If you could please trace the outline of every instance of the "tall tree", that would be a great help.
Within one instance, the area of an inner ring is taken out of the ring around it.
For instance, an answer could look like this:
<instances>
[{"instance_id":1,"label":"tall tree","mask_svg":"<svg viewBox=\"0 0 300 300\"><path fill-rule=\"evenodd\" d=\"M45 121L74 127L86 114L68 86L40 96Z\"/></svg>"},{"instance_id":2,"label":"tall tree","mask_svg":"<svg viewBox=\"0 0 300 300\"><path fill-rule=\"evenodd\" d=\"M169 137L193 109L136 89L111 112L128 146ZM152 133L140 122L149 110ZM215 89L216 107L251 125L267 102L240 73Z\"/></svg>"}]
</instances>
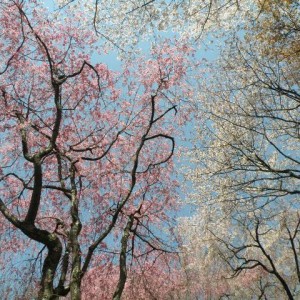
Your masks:
<instances>
[{"instance_id":1,"label":"tall tree","mask_svg":"<svg viewBox=\"0 0 300 300\"><path fill-rule=\"evenodd\" d=\"M70 294L72 299L81 299L81 283L89 269L111 262L120 266L118 285L112 290L115 299L119 299L125 285L128 252L132 253L132 261L149 258L155 263L155 253L160 256L171 251L162 241L162 234L158 238L156 226L163 226L169 221L169 211L176 209L176 183L173 156L175 152L175 136L180 133L180 126L175 126L186 122L188 113L183 102L191 93L184 79L188 68L188 57L192 50L178 42L165 41L158 47L153 47L149 56L140 58L117 73L110 71L104 63L93 64L91 58L95 53L102 55L97 38L88 28L79 26L79 20L85 17L78 12L66 14L63 23L36 1L18 1L6 0L0 2L0 21L2 28L0 39L0 50L2 59L0 63L1 116L0 183L0 210L2 290L21 279L26 291L17 289L2 297L31 298L35 286L38 290L38 299L53 299ZM18 266L12 257L14 253L22 261ZM117 250L111 248L112 240L120 245Z\"/></svg>"},{"instance_id":2,"label":"tall tree","mask_svg":"<svg viewBox=\"0 0 300 300\"><path fill-rule=\"evenodd\" d=\"M218 283L209 284L211 298L217 298L223 295L231 299L251 299L255 295L258 299L273 297L284 299L297 299L299 295L299 182L300 176L299 137L299 108L300 101L299 78L299 1L258 1L259 16L244 26L242 32L234 31L234 36L227 40L226 48L221 53L221 58L207 66L206 80L199 82L200 92L197 100L199 105L199 126L196 144L198 146L192 154L192 162L198 165L190 171L190 178L195 183L196 191L191 197L199 206L198 214L186 222L182 229L187 236L190 230L192 244L189 249L193 255L189 264L192 271L197 268L201 276L212 275ZM198 268L193 260L196 256L203 264ZM239 279L243 284L243 289L236 288ZM242 278L248 278L248 282Z\"/></svg>"}]
</instances>

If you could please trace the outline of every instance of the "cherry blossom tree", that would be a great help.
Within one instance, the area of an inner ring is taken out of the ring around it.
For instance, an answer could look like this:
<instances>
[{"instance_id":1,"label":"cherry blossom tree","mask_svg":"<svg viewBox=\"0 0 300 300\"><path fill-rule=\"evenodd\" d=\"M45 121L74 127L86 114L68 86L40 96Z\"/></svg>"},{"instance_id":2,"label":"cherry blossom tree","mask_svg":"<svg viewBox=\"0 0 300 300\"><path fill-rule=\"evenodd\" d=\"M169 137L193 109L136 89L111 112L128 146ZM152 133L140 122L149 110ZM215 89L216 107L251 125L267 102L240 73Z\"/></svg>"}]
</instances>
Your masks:
<instances>
[{"instance_id":1,"label":"cherry blossom tree","mask_svg":"<svg viewBox=\"0 0 300 300\"><path fill-rule=\"evenodd\" d=\"M157 256L171 267L167 257L174 252L174 243L165 244L169 233L166 229L172 220L170 212L177 208L177 186L174 157L179 152L175 147L175 137L179 135L181 126L187 121L190 110L185 101L191 96L191 91L185 80L192 49L177 41L163 41L158 45L152 47L149 56L141 57L124 66L121 72L112 72L104 63L92 63L92 54L102 55L97 34L81 24L85 12L68 12L62 21L37 1L2 0L0 4L1 8L0 18L2 26L0 40L1 61L0 68L1 111L0 188L1 271L3 297L21 298L56 299L68 295L73 299L81 299L81 283L87 294L92 283L84 279L91 269L100 272L105 264L120 271L114 273L113 287L107 272L105 285L109 296L119 300L126 284L128 263L138 266L144 260L140 268L130 269L129 277L133 278L132 272L149 272L158 263ZM151 275L166 278L168 271L164 270ZM11 286L13 281L16 289Z\"/></svg>"},{"instance_id":2,"label":"cherry blossom tree","mask_svg":"<svg viewBox=\"0 0 300 300\"><path fill-rule=\"evenodd\" d=\"M167 299L176 299L180 300L187 299L189 294L191 294L185 274L181 270L180 265L174 266L174 262L178 261L176 257L168 256L156 257L153 261L139 261L140 266L132 265L128 265L128 276L123 294L122 295L122 299ZM83 299L111 299L118 281L118 270L115 265L111 264L98 268L93 269L85 276L83 284ZM89 285L85 285L84 281L91 281L94 283L92 287ZM107 284L107 276L109 276L109 284ZM110 270L105 270L106 267Z\"/></svg>"},{"instance_id":3,"label":"cherry blossom tree","mask_svg":"<svg viewBox=\"0 0 300 300\"><path fill-rule=\"evenodd\" d=\"M273 29L277 28L274 32L269 36L277 37L282 34L277 29L281 27L276 23L280 18L281 22L287 17L291 17L290 10L286 9L287 6L297 5L297 1L289 0L278 1L242 0L194 0L188 1L172 0L173 1L157 0L115 1L85 0L53 0L56 5L57 10L57 14L64 14L65 10L80 11L84 11L84 16L81 20L83 25L88 26L96 32L98 36L103 39L108 47L116 47L123 51L128 49L128 45L133 50L141 38L151 38L161 32L173 33L177 35L191 40L197 42L205 43L205 40L200 38L208 33L220 37L229 31L246 28L252 23L258 20L262 21L262 15L267 12L271 17L263 20L264 24L259 25L262 29L266 24L270 28L269 20L275 20ZM128 51L123 52L128 56Z\"/></svg>"},{"instance_id":4,"label":"cherry blossom tree","mask_svg":"<svg viewBox=\"0 0 300 300\"><path fill-rule=\"evenodd\" d=\"M288 299L297 299L299 295L299 280L298 276L299 252L299 181L300 177L299 160L299 103L300 99L299 84L299 3L295 1L263 1L259 7L261 12L258 19L243 27L243 34L235 29L222 52L218 62L208 63L199 81L199 93L197 100L199 107L199 124L195 150L191 153L191 162L196 165L187 176L195 183L196 191L190 197L195 205L199 205L198 212L195 216L182 222L182 235L190 238L186 241L187 265L190 272L198 272L200 278L212 276L206 296L210 299L217 299L222 296L231 299L273 298ZM243 288L236 288L238 284ZM203 264L197 265L200 260Z\"/></svg>"},{"instance_id":5,"label":"cherry blossom tree","mask_svg":"<svg viewBox=\"0 0 300 300\"><path fill-rule=\"evenodd\" d=\"M230 28L244 22L243 20L249 16L250 12L252 16L258 14L259 10L252 10L258 6L252 6L249 0L200 0L185 1L175 0L171 1L157 0L116 1L84 0L56 0L57 14L64 14L65 10L80 11L85 11L84 16L81 20L82 24L94 30L103 41L106 49L116 48L120 50L121 56L127 58L129 52L134 52L138 49L137 45L141 39L149 39L156 40L152 37L165 33L172 34L193 42L204 41L200 38L207 32L211 33Z\"/></svg>"}]
</instances>

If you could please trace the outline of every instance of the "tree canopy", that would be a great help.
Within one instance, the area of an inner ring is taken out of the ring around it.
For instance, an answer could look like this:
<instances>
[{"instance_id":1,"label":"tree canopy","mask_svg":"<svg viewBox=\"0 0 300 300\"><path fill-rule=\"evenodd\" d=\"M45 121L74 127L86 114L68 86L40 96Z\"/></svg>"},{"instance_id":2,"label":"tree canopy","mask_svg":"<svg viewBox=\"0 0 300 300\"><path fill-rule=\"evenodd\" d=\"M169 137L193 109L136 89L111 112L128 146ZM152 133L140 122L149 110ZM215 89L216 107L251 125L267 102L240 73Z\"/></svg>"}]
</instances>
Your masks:
<instances>
[{"instance_id":1,"label":"tree canopy","mask_svg":"<svg viewBox=\"0 0 300 300\"><path fill-rule=\"evenodd\" d=\"M192 169L188 176L195 184L196 191L191 195L191 199L199 204L198 213L189 220L185 220L182 227L185 237L192 231L190 251L205 265L197 265L191 257L191 269L197 268L203 278L207 274L218 282L213 285L208 282L207 298L214 299L225 295L230 299L251 299L255 296L259 299L297 299L299 292L299 183L300 176L299 137L299 42L299 4L292 1L267 1L259 3L260 13L256 20L244 26L242 35L235 31L222 50L220 59L207 65L205 81L199 78L199 94L196 101L199 107L199 118L198 132L195 143L199 146L191 153Z\"/></svg>"},{"instance_id":2,"label":"tree canopy","mask_svg":"<svg viewBox=\"0 0 300 300\"><path fill-rule=\"evenodd\" d=\"M300 291L299 241L300 115L299 67L300 63L300 6L297 0L254 0L131 1L69 0L43 1L1 0L0 5L0 136L1 140L0 157L0 294L3 299L179 299L298 299ZM104 57L118 53L121 59L116 71ZM215 57L199 61L203 48L214 52ZM193 213L183 217L185 204L193 208Z\"/></svg>"}]
</instances>

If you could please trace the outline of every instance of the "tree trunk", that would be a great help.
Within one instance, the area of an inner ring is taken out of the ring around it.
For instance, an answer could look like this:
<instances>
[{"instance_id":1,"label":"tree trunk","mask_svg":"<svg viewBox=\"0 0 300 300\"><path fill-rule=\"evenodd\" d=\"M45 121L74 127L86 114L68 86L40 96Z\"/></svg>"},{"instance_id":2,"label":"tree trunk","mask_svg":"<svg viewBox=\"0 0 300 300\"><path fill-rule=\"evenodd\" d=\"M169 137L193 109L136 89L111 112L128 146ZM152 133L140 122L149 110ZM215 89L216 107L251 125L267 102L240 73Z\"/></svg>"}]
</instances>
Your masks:
<instances>
[{"instance_id":1,"label":"tree trunk","mask_svg":"<svg viewBox=\"0 0 300 300\"><path fill-rule=\"evenodd\" d=\"M47 300L54 299L53 296L54 296L53 289L53 283L56 270L59 263L62 251L62 247L59 240L57 239L59 243L56 243L56 246L49 248L48 246L48 253L43 265L42 276L41 286L40 290L38 294L38 300Z\"/></svg>"},{"instance_id":2,"label":"tree trunk","mask_svg":"<svg viewBox=\"0 0 300 300\"><path fill-rule=\"evenodd\" d=\"M127 253L127 246L131 228L133 224L133 220L134 220L133 216L130 216L130 218L124 230L124 232L121 241L121 248L119 264L119 271L120 269L119 275L119 279L118 284L113 296L113 300L120 300L121 298L122 293L124 289L127 277L126 257Z\"/></svg>"}]
</instances>

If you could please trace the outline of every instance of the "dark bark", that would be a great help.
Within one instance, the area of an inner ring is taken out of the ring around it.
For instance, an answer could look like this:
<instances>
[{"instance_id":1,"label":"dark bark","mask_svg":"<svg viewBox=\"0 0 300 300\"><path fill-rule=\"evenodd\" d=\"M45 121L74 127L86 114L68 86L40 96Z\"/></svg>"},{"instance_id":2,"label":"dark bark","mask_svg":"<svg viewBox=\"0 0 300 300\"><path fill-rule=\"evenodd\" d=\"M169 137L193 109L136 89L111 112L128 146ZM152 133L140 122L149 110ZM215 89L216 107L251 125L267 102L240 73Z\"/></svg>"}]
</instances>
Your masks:
<instances>
[{"instance_id":1,"label":"dark bark","mask_svg":"<svg viewBox=\"0 0 300 300\"><path fill-rule=\"evenodd\" d=\"M70 232L70 243L72 259L72 267L70 283L71 300L81 300L81 282L82 278L81 271L81 254L80 245L78 239L81 229L82 225L79 216L78 208L79 202L77 195L77 190L75 180L75 168L73 164L70 170L71 176L71 186L72 190L71 195L71 212L72 222Z\"/></svg>"},{"instance_id":2,"label":"dark bark","mask_svg":"<svg viewBox=\"0 0 300 300\"><path fill-rule=\"evenodd\" d=\"M113 300L120 300L121 298L122 292L123 292L127 277L127 268L126 264L127 250L128 240L130 236L130 232L133 224L134 219L133 216L130 216L126 226L124 230L123 235L121 241L121 249L119 263L119 281L113 296Z\"/></svg>"}]
</instances>

